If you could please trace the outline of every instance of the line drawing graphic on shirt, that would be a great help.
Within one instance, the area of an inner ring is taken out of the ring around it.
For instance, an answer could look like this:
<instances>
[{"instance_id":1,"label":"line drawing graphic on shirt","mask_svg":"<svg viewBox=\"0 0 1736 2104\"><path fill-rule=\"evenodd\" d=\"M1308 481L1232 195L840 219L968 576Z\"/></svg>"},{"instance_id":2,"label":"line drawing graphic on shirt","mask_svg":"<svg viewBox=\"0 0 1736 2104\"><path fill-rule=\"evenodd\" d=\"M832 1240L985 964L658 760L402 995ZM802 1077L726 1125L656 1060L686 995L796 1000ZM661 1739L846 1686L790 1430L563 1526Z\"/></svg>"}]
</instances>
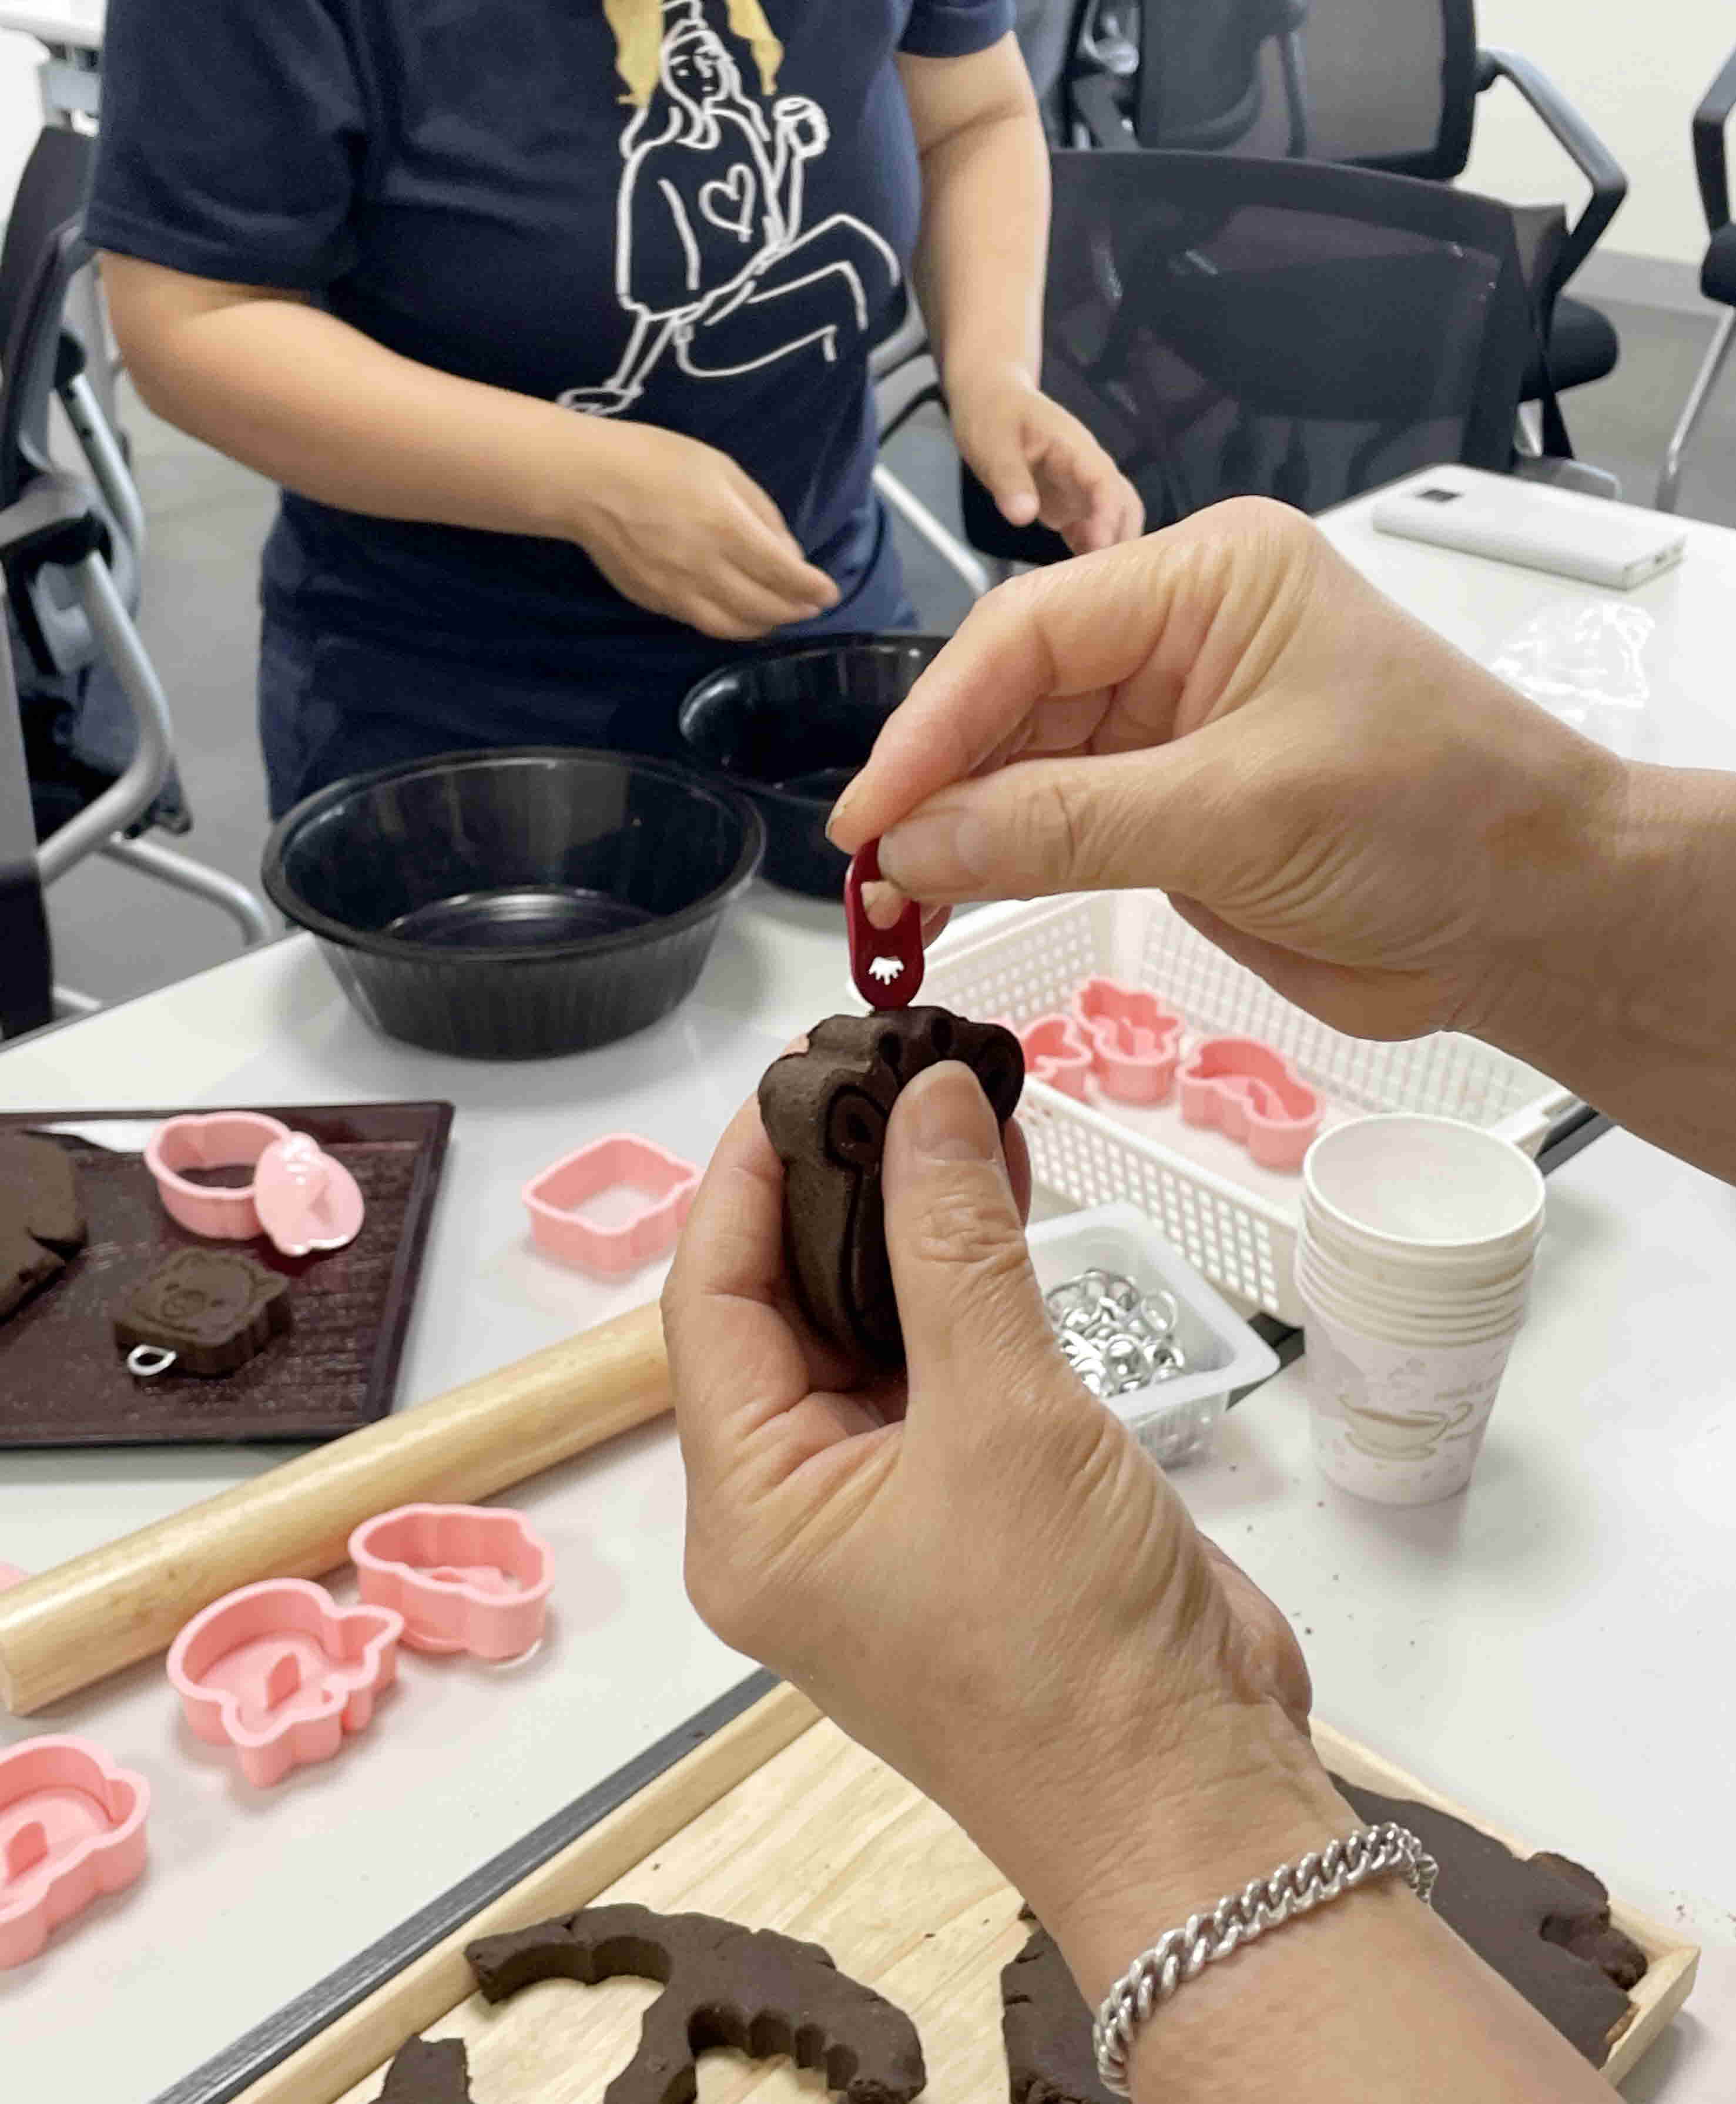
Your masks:
<instances>
[{"instance_id":1,"label":"line drawing graphic on shirt","mask_svg":"<svg viewBox=\"0 0 1736 2104\"><path fill-rule=\"evenodd\" d=\"M692 381L725 381L808 354L834 364L845 341L864 336L888 307L902 279L897 252L878 232L848 212L833 212L812 227L803 225L807 165L825 155L831 137L826 114L812 98L774 93L784 51L756 0L723 0L729 28L750 45L760 76L760 93L750 91L726 39L706 17L707 0L603 0L634 111L621 137L623 163L616 213L616 292L631 326L616 370L602 384L571 388L557 398L562 405L590 414L618 415L630 408L665 355Z\"/></svg>"}]
</instances>

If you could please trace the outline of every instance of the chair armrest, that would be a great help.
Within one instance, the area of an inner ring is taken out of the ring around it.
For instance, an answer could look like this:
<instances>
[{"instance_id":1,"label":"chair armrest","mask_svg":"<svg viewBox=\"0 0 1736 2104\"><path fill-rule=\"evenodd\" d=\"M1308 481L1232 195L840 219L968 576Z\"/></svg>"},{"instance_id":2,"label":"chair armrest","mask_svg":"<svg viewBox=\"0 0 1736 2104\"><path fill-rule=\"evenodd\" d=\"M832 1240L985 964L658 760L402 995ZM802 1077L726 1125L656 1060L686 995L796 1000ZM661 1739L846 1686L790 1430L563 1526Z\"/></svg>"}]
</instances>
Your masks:
<instances>
[{"instance_id":1,"label":"chair armrest","mask_svg":"<svg viewBox=\"0 0 1736 2104\"><path fill-rule=\"evenodd\" d=\"M110 533L85 484L71 476L47 473L33 479L20 500L0 512L0 560L15 591L29 582L44 564L70 567L94 552L108 560L113 552Z\"/></svg>"},{"instance_id":2,"label":"chair armrest","mask_svg":"<svg viewBox=\"0 0 1736 2104\"><path fill-rule=\"evenodd\" d=\"M1502 49L1485 48L1478 54L1478 88L1480 94L1502 78L1510 82L1569 155L1591 186L1591 197L1569 233L1554 274L1550 292L1558 292L1584 261L1614 216L1627 194L1628 177L1596 133L1542 72L1525 57Z\"/></svg>"},{"instance_id":3,"label":"chair armrest","mask_svg":"<svg viewBox=\"0 0 1736 2104\"><path fill-rule=\"evenodd\" d=\"M1071 91L1074 115L1085 127L1093 146L1104 151L1136 151L1140 149L1134 131L1115 98L1115 80L1106 74L1090 73L1075 81Z\"/></svg>"},{"instance_id":4,"label":"chair armrest","mask_svg":"<svg viewBox=\"0 0 1736 2104\"><path fill-rule=\"evenodd\" d=\"M1692 127L1693 145L1698 185L1709 232L1715 234L1730 221L1730 208L1724 129L1736 103L1736 51L1733 51L1694 113Z\"/></svg>"}]
</instances>

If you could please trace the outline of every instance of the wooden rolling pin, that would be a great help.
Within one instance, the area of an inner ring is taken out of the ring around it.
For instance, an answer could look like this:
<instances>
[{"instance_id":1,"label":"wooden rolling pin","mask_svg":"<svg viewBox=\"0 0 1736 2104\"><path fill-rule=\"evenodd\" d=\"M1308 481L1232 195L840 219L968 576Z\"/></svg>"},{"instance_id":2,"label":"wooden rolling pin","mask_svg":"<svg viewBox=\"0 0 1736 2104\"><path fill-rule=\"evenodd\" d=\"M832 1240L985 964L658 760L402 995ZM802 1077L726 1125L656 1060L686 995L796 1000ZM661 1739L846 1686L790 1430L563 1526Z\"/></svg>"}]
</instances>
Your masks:
<instances>
[{"instance_id":1,"label":"wooden rolling pin","mask_svg":"<svg viewBox=\"0 0 1736 2104\"><path fill-rule=\"evenodd\" d=\"M230 1589L271 1576L317 1576L345 1562L348 1535L365 1518L406 1502L479 1500L664 1412L671 1400L658 1309L646 1306L298 1456L254 1478L0 1593L0 1698L14 1715L29 1714L167 1646L192 1615Z\"/></svg>"}]
</instances>

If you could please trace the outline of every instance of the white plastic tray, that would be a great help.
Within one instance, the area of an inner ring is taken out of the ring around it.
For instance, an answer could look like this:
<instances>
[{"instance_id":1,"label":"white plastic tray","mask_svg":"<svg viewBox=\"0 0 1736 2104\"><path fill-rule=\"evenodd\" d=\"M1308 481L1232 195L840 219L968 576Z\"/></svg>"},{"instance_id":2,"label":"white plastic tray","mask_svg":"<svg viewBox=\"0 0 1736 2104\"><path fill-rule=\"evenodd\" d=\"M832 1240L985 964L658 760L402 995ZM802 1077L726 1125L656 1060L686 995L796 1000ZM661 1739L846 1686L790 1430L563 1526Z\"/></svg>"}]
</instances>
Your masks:
<instances>
[{"instance_id":1,"label":"white plastic tray","mask_svg":"<svg viewBox=\"0 0 1736 2104\"><path fill-rule=\"evenodd\" d=\"M1324 1127L1376 1111L1414 1110L1462 1118L1534 1152L1572 1095L1523 1063L1457 1032L1391 1044L1351 1038L1308 1016L1186 926L1160 892L1142 890L997 907L968 916L929 952L920 1000L1021 1024L1066 1007L1079 985L1096 974L1150 989L1182 1016L1188 1028L1183 1051L1203 1035L1238 1034L1259 1037L1284 1052L1326 1100ZM1197 1270L1238 1301L1300 1325L1303 1313L1292 1278L1300 1206L1300 1175L1261 1170L1225 1134L1186 1126L1175 1101L1146 1109L1098 1097L1085 1104L1035 1081L1027 1085L1020 1113L1039 1182L1076 1208L1124 1201L1136 1206Z\"/></svg>"},{"instance_id":2,"label":"white plastic tray","mask_svg":"<svg viewBox=\"0 0 1736 2104\"><path fill-rule=\"evenodd\" d=\"M1117 1203L1065 1215L1032 1228L1028 1237L1034 1268L1044 1292L1094 1268L1129 1277L1144 1295L1165 1288L1177 1301L1176 1340L1185 1355L1187 1371L1168 1380L1106 1400L1106 1406L1132 1428L1142 1445L1166 1467L1186 1460L1205 1446L1234 1393L1266 1380L1278 1370L1278 1357L1160 1236L1143 1214L1130 1204Z\"/></svg>"}]
</instances>

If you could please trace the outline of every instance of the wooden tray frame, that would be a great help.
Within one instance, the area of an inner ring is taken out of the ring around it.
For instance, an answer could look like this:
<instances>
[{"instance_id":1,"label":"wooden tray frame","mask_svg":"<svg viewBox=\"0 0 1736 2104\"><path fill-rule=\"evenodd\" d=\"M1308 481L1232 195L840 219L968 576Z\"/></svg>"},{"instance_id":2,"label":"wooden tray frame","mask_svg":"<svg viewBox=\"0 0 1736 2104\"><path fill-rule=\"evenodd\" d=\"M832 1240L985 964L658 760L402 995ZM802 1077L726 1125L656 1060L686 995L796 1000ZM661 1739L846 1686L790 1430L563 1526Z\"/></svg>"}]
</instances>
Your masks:
<instances>
[{"instance_id":1,"label":"wooden tray frame","mask_svg":"<svg viewBox=\"0 0 1736 2104\"><path fill-rule=\"evenodd\" d=\"M458 1888L158 2101L158 2104L329 2104L385 2066L407 2036L438 2024L475 1991L462 1950L475 1937L520 1927L586 1905L822 1719L815 1707L795 1689L759 1674ZM1625 2077L1684 2004L1696 1976L1698 1948L1614 1899L1613 1919L1646 1951L1650 1969L1632 1998L1634 2013L1603 2070L1612 2087ZM1389 1795L1412 1799L1469 1821L1465 1809L1321 1723L1313 1732L1320 1756L1349 1782ZM1481 1821L1470 1821L1522 1855L1531 1848Z\"/></svg>"}]
</instances>

